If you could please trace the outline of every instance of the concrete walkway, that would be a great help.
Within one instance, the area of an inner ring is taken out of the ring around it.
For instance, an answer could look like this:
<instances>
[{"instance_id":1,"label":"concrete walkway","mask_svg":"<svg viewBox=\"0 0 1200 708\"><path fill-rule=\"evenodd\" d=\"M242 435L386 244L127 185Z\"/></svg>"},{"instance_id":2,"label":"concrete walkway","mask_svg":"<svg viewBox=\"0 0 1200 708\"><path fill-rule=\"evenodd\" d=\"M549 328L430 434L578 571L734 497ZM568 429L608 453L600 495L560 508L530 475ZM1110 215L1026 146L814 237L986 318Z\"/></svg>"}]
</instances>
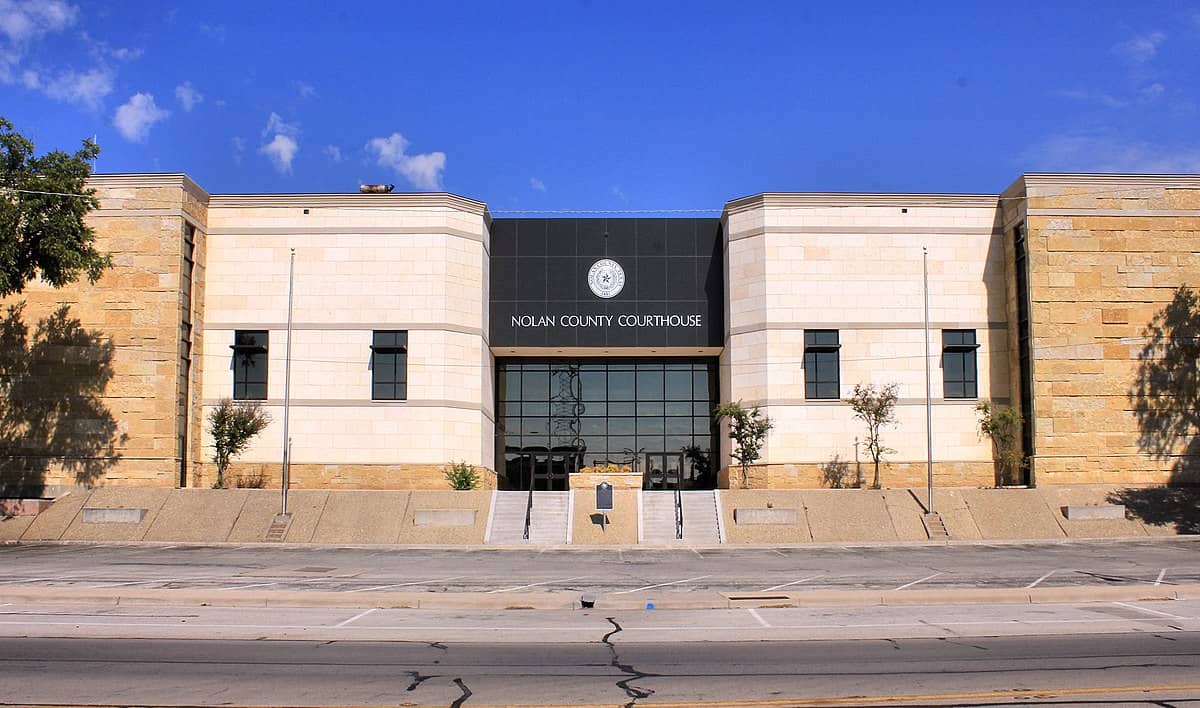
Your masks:
<instances>
[{"instance_id":1,"label":"concrete walkway","mask_svg":"<svg viewBox=\"0 0 1200 708\"><path fill-rule=\"evenodd\" d=\"M934 502L951 540L1014 540L1164 536L1200 533L1200 490L1083 485L1024 489L958 488L936 490ZM0 520L0 541L144 541L210 543L263 541L281 502L279 491L236 489L225 490L105 487L66 494L37 516L16 516ZM821 490L721 490L718 495L727 544L783 544L930 541L924 522L925 490ZM484 543L493 491L290 491L291 523L282 540L289 543L417 545L430 544L471 545ZM601 529L590 493L577 489L574 505L575 544L618 546L637 544L637 493L623 494ZM1065 507L1090 507L1117 502L1126 505L1126 518L1075 520L1066 518ZM456 526L428 522L441 516L421 512L450 509L465 512L451 515ZM123 523L97 509L142 510ZM787 513L772 516L788 523L745 523L747 519L761 520L766 509Z\"/></svg>"}]
</instances>

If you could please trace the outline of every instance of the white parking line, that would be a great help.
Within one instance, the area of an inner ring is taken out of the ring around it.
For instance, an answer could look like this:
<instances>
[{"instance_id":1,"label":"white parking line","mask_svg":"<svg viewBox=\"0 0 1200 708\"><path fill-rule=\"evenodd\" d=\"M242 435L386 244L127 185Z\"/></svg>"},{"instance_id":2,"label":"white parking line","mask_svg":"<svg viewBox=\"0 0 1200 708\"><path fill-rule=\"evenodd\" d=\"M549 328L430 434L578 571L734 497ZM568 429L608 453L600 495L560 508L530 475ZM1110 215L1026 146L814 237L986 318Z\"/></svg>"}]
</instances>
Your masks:
<instances>
[{"instance_id":1,"label":"white parking line","mask_svg":"<svg viewBox=\"0 0 1200 708\"><path fill-rule=\"evenodd\" d=\"M759 591L760 592L768 592L800 584L823 576L821 575L816 575L798 580L769 587Z\"/></svg>"},{"instance_id":2,"label":"white parking line","mask_svg":"<svg viewBox=\"0 0 1200 708\"><path fill-rule=\"evenodd\" d=\"M38 582L57 579L59 578L43 577L38 578L22 578L0 581L0 584L15 584L31 582Z\"/></svg>"},{"instance_id":3,"label":"white parking line","mask_svg":"<svg viewBox=\"0 0 1200 708\"><path fill-rule=\"evenodd\" d=\"M691 578L661 583L613 593L614 594L625 594L662 587L670 585L674 585L693 581L711 577L711 575L703 575Z\"/></svg>"},{"instance_id":4,"label":"white parking line","mask_svg":"<svg viewBox=\"0 0 1200 708\"><path fill-rule=\"evenodd\" d=\"M380 608L370 608L334 626L343 627L374 612Z\"/></svg>"},{"instance_id":5,"label":"white parking line","mask_svg":"<svg viewBox=\"0 0 1200 708\"><path fill-rule=\"evenodd\" d=\"M453 577L394 584L369 587L345 591L348 593L353 593L380 590L393 588L432 584L446 582L462 578L468 576L451 576Z\"/></svg>"},{"instance_id":6,"label":"white parking line","mask_svg":"<svg viewBox=\"0 0 1200 708\"><path fill-rule=\"evenodd\" d=\"M923 578L922 578L900 586L894 589L896 591L905 589L926 581L937 577L944 574L944 572L939 572Z\"/></svg>"},{"instance_id":7,"label":"white parking line","mask_svg":"<svg viewBox=\"0 0 1200 708\"><path fill-rule=\"evenodd\" d=\"M756 610L752 608L748 608L748 612L757 620L759 624L766 628L771 628L771 625L765 620L761 616Z\"/></svg>"},{"instance_id":8,"label":"white parking line","mask_svg":"<svg viewBox=\"0 0 1200 708\"><path fill-rule=\"evenodd\" d=\"M221 591L225 591L238 590L262 587L266 587L279 584L275 582L271 582L267 583L262 583L220 588Z\"/></svg>"},{"instance_id":9,"label":"white parking line","mask_svg":"<svg viewBox=\"0 0 1200 708\"><path fill-rule=\"evenodd\" d=\"M1132 609L1165 617L1173 619L1183 620L1187 618L1172 614L1123 602L1113 602L1113 604Z\"/></svg>"},{"instance_id":10,"label":"white parking line","mask_svg":"<svg viewBox=\"0 0 1200 708\"><path fill-rule=\"evenodd\" d=\"M1157 586L1161 584L1165 576L1167 569L1165 568L1161 570L1153 584Z\"/></svg>"},{"instance_id":11,"label":"white parking line","mask_svg":"<svg viewBox=\"0 0 1200 708\"><path fill-rule=\"evenodd\" d=\"M1055 573L1058 570L1056 569L1047 573L1025 586L1026 589L1030 589L1035 587Z\"/></svg>"},{"instance_id":12,"label":"white parking line","mask_svg":"<svg viewBox=\"0 0 1200 708\"><path fill-rule=\"evenodd\" d=\"M522 589L547 585L555 583L566 582L585 578L589 576L577 576L568 578L551 580L538 583L534 583L525 585L489 591L487 594L503 593Z\"/></svg>"}]
</instances>

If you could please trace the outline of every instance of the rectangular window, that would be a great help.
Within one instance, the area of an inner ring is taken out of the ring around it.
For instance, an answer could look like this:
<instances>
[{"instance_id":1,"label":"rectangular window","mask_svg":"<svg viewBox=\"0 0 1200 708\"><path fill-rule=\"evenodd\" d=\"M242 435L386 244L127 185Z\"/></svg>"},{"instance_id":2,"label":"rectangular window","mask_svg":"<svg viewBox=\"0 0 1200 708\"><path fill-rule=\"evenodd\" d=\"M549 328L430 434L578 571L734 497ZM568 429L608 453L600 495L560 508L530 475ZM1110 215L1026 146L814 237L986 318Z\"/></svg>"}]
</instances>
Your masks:
<instances>
[{"instance_id":1,"label":"rectangular window","mask_svg":"<svg viewBox=\"0 0 1200 708\"><path fill-rule=\"evenodd\" d=\"M372 345L372 400L407 400L407 391L406 365L407 361L407 331L374 331Z\"/></svg>"},{"instance_id":2,"label":"rectangular window","mask_svg":"<svg viewBox=\"0 0 1200 708\"><path fill-rule=\"evenodd\" d=\"M235 334L235 343L231 347L233 351L234 387L233 396L234 400L265 400L267 396L268 352L268 332L259 330L237 330Z\"/></svg>"},{"instance_id":3,"label":"rectangular window","mask_svg":"<svg viewBox=\"0 0 1200 708\"><path fill-rule=\"evenodd\" d=\"M804 359L805 377L805 399L838 399L840 395L839 350L839 334L837 330L806 330Z\"/></svg>"},{"instance_id":4,"label":"rectangular window","mask_svg":"<svg viewBox=\"0 0 1200 708\"><path fill-rule=\"evenodd\" d=\"M976 334L974 330L943 330L943 354L944 398L977 398L977 372L976 351L979 346L976 342Z\"/></svg>"}]
</instances>

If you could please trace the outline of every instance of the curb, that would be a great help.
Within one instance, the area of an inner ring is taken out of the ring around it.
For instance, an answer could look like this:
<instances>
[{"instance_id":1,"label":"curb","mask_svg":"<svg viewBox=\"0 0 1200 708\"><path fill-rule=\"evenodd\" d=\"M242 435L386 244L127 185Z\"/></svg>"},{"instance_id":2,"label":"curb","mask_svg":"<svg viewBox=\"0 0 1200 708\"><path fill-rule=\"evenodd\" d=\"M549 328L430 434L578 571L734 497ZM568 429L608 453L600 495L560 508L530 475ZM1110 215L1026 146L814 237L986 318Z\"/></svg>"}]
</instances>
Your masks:
<instances>
[{"instance_id":1,"label":"curb","mask_svg":"<svg viewBox=\"0 0 1200 708\"><path fill-rule=\"evenodd\" d=\"M658 610L739 609L770 607L852 607L981 604L1040 604L1132 601L1200 600L1200 584L1180 585L1134 585L1118 587L987 588L896 590L820 590L791 593L721 593L712 591L612 594L595 593L596 609L643 610L651 597ZM0 603L21 604L70 604L200 606L229 607L348 608L511 611L516 610L579 610L580 592L533 592L510 596L491 593L366 592L354 594L316 591L257 591L133 590L110 591L102 588L33 588L22 590L7 588L0 590Z\"/></svg>"}]
</instances>

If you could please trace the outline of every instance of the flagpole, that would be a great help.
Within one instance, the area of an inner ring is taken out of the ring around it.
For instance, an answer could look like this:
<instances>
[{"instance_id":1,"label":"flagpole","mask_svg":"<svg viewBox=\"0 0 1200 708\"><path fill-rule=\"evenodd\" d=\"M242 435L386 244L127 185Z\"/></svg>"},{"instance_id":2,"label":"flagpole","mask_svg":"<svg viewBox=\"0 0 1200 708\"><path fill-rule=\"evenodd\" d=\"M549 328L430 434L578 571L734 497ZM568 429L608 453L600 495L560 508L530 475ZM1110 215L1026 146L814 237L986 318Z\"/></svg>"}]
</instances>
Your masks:
<instances>
[{"instance_id":1,"label":"flagpole","mask_svg":"<svg viewBox=\"0 0 1200 708\"><path fill-rule=\"evenodd\" d=\"M924 315L925 376L926 400L927 445L928 509L928 513L934 513L933 485L933 459L932 426L931 387L930 360L929 304L928 281L927 248L923 246L923 281Z\"/></svg>"},{"instance_id":2,"label":"flagpole","mask_svg":"<svg viewBox=\"0 0 1200 708\"><path fill-rule=\"evenodd\" d=\"M287 326L287 338L285 354L285 376L283 434L283 451L281 475L281 487L282 493L281 514L287 514L287 495L289 483L290 451L289 425L290 407L290 373L292 342L293 291L295 248L290 248Z\"/></svg>"}]
</instances>

